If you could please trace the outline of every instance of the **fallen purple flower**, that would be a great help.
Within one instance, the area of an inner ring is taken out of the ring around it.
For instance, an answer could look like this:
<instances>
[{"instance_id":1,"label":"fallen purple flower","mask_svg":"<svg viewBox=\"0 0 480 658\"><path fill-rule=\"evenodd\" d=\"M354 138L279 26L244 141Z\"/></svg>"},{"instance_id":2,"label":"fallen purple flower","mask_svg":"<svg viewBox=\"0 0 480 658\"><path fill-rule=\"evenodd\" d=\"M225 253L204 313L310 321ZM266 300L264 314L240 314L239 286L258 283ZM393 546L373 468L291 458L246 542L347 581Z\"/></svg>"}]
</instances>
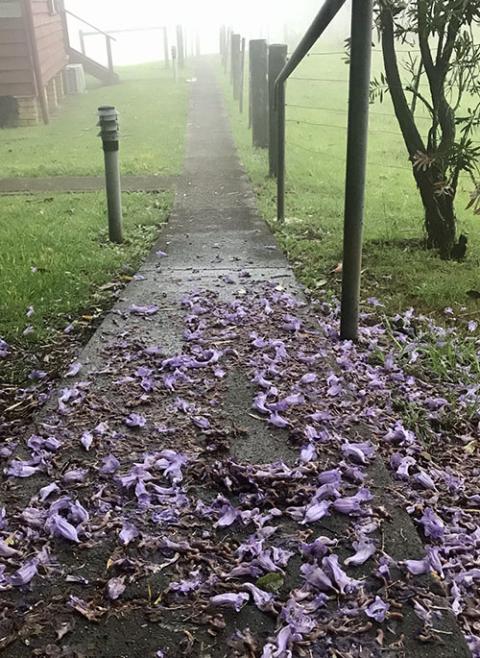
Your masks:
<instances>
[{"instance_id":1,"label":"fallen purple flower","mask_svg":"<svg viewBox=\"0 0 480 658\"><path fill-rule=\"evenodd\" d=\"M427 558L420 560L405 560L403 563L409 572L413 575L417 576L426 574L430 573L431 569L430 562Z\"/></svg>"},{"instance_id":2,"label":"fallen purple flower","mask_svg":"<svg viewBox=\"0 0 480 658\"><path fill-rule=\"evenodd\" d=\"M57 514L55 514L47 520L46 527L52 535L63 538L76 543L79 543L78 533L76 528L64 518Z\"/></svg>"},{"instance_id":3,"label":"fallen purple flower","mask_svg":"<svg viewBox=\"0 0 480 658\"><path fill-rule=\"evenodd\" d=\"M371 540L365 538L361 538L358 542L354 542L353 546L357 552L352 556L344 561L345 565L350 566L348 565L358 566L363 564L375 554L376 550L375 543Z\"/></svg>"},{"instance_id":4,"label":"fallen purple flower","mask_svg":"<svg viewBox=\"0 0 480 658\"><path fill-rule=\"evenodd\" d=\"M82 368L82 364L80 362L76 361L77 362L72 363L69 368L65 375L65 377L74 377L79 373Z\"/></svg>"},{"instance_id":5,"label":"fallen purple flower","mask_svg":"<svg viewBox=\"0 0 480 658\"><path fill-rule=\"evenodd\" d=\"M125 592L126 586L124 582L125 577L114 577L109 580L107 584L107 593L108 597L112 600L116 600Z\"/></svg>"},{"instance_id":6,"label":"fallen purple flower","mask_svg":"<svg viewBox=\"0 0 480 658\"><path fill-rule=\"evenodd\" d=\"M240 611L246 604L249 600L249 594L241 592L243 593L227 593L214 596L210 597L210 604L215 607L228 608L233 608L236 612L240 612Z\"/></svg>"},{"instance_id":7,"label":"fallen purple flower","mask_svg":"<svg viewBox=\"0 0 480 658\"><path fill-rule=\"evenodd\" d=\"M374 620L379 623L383 623L390 608L390 605L382 600L380 597L376 596L375 600L365 609L365 612L368 617Z\"/></svg>"},{"instance_id":8,"label":"fallen purple flower","mask_svg":"<svg viewBox=\"0 0 480 658\"><path fill-rule=\"evenodd\" d=\"M137 528L132 523L128 522L124 522L122 529L119 534L119 538L122 544L127 545L132 541L139 536L139 532Z\"/></svg>"},{"instance_id":9,"label":"fallen purple flower","mask_svg":"<svg viewBox=\"0 0 480 658\"><path fill-rule=\"evenodd\" d=\"M142 415L136 413L132 413L124 419L124 424L131 428L144 428L147 422L146 418Z\"/></svg>"},{"instance_id":10,"label":"fallen purple flower","mask_svg":"<svg viewBox=\"0 0 480 658\"><path fill-rule=\"evenodd\" d=\"M15 587L21 587L29 584L38 573L38 562L36 559L32 559L27 562L11 576L10 583Z\"/></svg>"},{"instance_id":11,"label":"fallen purple flower","mask_svg":"<svg viewBox=\"0 0 480 658\"><path fill-rule=\"evenodd\" d=\"M141 316L149 316L153 315L157 313L159 309L159 307L155 305L149 305L143 306L134 304L129 307L128 311L131 314Z\"/></svg>"}]
</instances>

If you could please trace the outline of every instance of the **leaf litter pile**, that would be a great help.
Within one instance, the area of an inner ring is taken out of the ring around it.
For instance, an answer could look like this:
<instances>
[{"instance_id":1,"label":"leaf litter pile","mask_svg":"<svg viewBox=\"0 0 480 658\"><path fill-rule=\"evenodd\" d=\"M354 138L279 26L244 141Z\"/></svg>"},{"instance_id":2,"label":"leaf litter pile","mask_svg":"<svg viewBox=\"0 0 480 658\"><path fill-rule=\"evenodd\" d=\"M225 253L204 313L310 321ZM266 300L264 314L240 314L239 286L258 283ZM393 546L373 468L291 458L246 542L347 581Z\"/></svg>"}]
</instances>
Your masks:
<instances>
[{"instance_id":1,"label":"leaf litter pile","mask_svg":"<svg viewBox=\"0 0 480 658\"><path fill-rule=\"evenodd\" d=\"M14 656L141 655L124 649L91 652L91 637L101 625L134 618L140 627L141 654L167 658L174 656L240 656L270 658L297 656L408 656L408 627L418 642L442 644L450 633L447 618L457 617L473 656L480 656L480 499L477 448L480 392L478 362L466 358L465 345L478 352L474 323L469 323L470 336L457 335L453 318L445 329L409 312L380 324L376 313L364 314L360 344L338 341L338 305L321 303L311 308L274 283L235 291L227 302L213 292L195 292L183 298L184 328L182 352L168 355L162 345L144 344L126 331L104 346L101 372L90 372L78 361L69 368L71 385L53 393L34 429L24 436L4 422L0 447L3 475L0 515L0 648ZM238 457L237 448L249 432L225 404L233 373L240 373L252 405L242 411L249 422L291 446L291 457L251 463ZM396 507L416 525L424 546L400 557L389 537ZM142 322L155 322L162 310L152 304L127 309ZM443 377L431 368L434 357L441 364L454 354L453 365ZM8 358L9 346L0 342L0 357Z\"/></svg>"}]
</instances>

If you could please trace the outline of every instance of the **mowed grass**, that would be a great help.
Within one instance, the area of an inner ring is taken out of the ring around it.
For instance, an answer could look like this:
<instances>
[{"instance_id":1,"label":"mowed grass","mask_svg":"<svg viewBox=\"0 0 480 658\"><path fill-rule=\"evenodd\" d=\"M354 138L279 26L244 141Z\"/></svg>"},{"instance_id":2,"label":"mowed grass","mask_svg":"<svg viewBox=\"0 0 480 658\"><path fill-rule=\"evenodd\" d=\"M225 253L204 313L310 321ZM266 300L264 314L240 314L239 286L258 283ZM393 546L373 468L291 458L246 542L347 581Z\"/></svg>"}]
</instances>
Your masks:
<instances>
[{"instance_id":1,"label":"mowed grass","mask_svg":"<svg viewBox=\"0 0 480 658\"><path fill-rule=\"evenodd\" d=\"M392 313L413 305L421 311L441 311L448 306L466 307L465 313L476 313L478 305L466 292L480 289L480 218L465 210L472 185L467 177L462 177L457 204L459 232L467 233L469 240L468 259L463 263L443 262L434 254L421 249L423 235L423 211L390 99L386 98L383 104L377 103L371 107L365 235L363 297L380 296ZM311 290L339 292L341 275L332 273L342 258L343 223L348 85L348 68L340 53L321 49L306 59L292 76L287 88L287 224L278 235L299 276ZM266 219L275 226L276 184L268 176L267 153L252 148L246 113L241 116L231 98L230 86L222 70L221 75L241 157L256 189L259 205ZM374 52L374 74L382 69L382 53ZM424 134L429 124L421 107L417 111Z\"/></svg>"},{"instance_id":2,"label":"mowed grass","mask_svg":"<svg viewBox=\"0 0 480 658\"><path fill-rule=\"evenodd\" d=\"M161 62L152 64L122 68L118 70L121 80L119 84L111 86L100 86L98 82L90 79L88 92L84 95L65 97L62 107L49 125L29 128L16 128L0 130L0 177L31 177L66 175L97 175L103 172L103 155L97 127L97 108L102 105L114 105L118 109L121 133L121 166L123 174L175 174L180 173L183 160L188 90L188 70L179 76L178 84L174 82L172 72L164 69Z\"/></svg>"},{"instance_id":3,"label":"mowed grass","mask_svg":"<svg viewBox=\"0 0 480 658\"><path fill-rule=\"evenodd\" d=\"M158 232L158 226L164 222L171 206L172 193L158 195L124 194L124 219L125 243L120 246L109 243L104 195L95 193L79 195L59 195L51 198L37 197L0 197L0 336L9 342L25 346L41 343L58 330L63 330L65 326L94 305L103 306L109 293L100 293L99 288L114 277L126 280L134 273ZM27 310L33 306L33 313L27 318Z\"/></svg>"}]
</instances>

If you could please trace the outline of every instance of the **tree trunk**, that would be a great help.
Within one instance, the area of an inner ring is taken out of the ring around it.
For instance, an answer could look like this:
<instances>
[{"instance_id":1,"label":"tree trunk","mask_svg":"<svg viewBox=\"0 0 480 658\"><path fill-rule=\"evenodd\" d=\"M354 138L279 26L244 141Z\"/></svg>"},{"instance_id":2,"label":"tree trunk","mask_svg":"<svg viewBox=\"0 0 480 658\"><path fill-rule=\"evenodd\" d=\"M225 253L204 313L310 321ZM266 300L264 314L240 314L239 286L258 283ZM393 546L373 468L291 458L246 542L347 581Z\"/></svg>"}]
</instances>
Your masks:
<instances>
[{"instance_id":1,"label":"tree trunk","mask_svg":"<svg viewBox=\"0 0 480 658\"><path fill-rule=\"evenodd\" d=\"M453 194L439 194L435 185L436 181L432 177L431 172L421 172L415 171L415 177L422 200L425 212L425 227L427 235L427 248L438 249L442 259L449 259L455 242L456 230L456 219ZM440 177L438 182L442 182Z\"/></svg>"},{"instance_id":2,"label":"tree trunk","mask_svg":"<svg viewBox=\"0 0 480 658\"><path fill-rule=\"evenodd\" d=\"M449 259L455 242L456 226L456 219L454 205L455 194L456 190L452 190L450 194L440 193L445 182L445 175L434 165L425 171L413 166L413 174L419 189L425 213L425 227L427 235L427 247L438 249L442 258ZM427 148L416 125L412 111L408 104L402 84L395 48L394 25L392 12L390 8L386 8L381 14L382 34L382 44L386 76L395 112L412 164L417 153L427 153Z\"/></svg>"}]
</instances>

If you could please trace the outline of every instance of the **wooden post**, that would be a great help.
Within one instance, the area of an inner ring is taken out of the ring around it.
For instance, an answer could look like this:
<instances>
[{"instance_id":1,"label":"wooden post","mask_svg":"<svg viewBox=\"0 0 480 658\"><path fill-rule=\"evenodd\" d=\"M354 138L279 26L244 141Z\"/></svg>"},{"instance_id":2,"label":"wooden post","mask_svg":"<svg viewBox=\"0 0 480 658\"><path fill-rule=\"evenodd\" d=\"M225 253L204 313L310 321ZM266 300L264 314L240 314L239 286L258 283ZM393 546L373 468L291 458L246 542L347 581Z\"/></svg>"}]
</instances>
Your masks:
<instances>
[{"instance_id":1,"label":"wooden post","mask_svg":"<svg viewBox=\"0 0 480 658\"><path fill-rule=\"evenodd\" d=\"M227 56L226 37L227 33L225 24L220 29L220 49L221 61L225 72L226 71L227 63Z\"/></svg>"},{"instance_id":2,"label":"wooden post","mask_svg":"<svg viewBox=\"0 0 480 658\"><path fill-rule=\"evenodd\" d=\"M249 55L248 64L249 68L248 87L249 87L248 100L249 107L248 108L248 126L250 130L252 127L252 41L249 41Z\"/></svg>"},{"instance_id":3,"label":"wooden post","mask_svg":"<svg viewBox=\"0 0 480 658\"><path fill-rule=\"evenodd\" d=\"M239 100L239 109L240 113L243 113L244 106L245 80L245 65L246 43L246 39L242 38L241 46L240 63L240 82L239 89L240 93Z\"/></svg>"},{"instance_id":4,"label":"wooden post","mask_svg":"<svg viewBox=\"0 0 480 658\"><path fill-rule=\"evenodd\" d=\"M240 49L241 39L240 34L233 34L231 41L231 48L232 52L231 55L232 77L233 91L233 96L234 100L239 100L240 92Z\"/></svg>"},{"instance_id":5,"label":"wooden post","mask_svg":"<svg viewBox=\"0 0 480 658\"><path fill-rule=\"evenodd\" d=\"M177 33L177 50L178 68L183 69L185 65L185 56L184 33L183 28L181 25L177 25L176 31Z\"/></svg>"},{"instance_id":6,"label":"wooden post","mask_svg":"<svg viewBox=\"0 0 480 658\"><path fill-rule=\"evenodd\" d=\"M168 31L167 27L164 27L163 30L164 53L165 67L168 69L170 65L169 47L168 38Z\"/></svg>"},{"instance_id":7,"label":"wooden post","mask_svg":"<svg viewBox=\"0 0 480 658\"><path fill-rule=\"evenodd\" d=\"M265 39L251 40L251 91L252 113L252 123L253 143L254 147L267 148L269 143L268 126L268 53L267 43Z\"/></svg>"},{"instance_id":8,"label":"wooden post","mask_svg":"<svg viewBox=\"0 0 480 658\"><path fill-rule=\"evenodd\" d=\"M275 96L275 83L278 76L285 65L287 60L288 46L284 44L277 44L269 46L269 70L268 74L269 90L269 170L270 176L277 176L278 152L278 111Z\"/></svg>"},{"instance_id":9,"label":"wooden post","mask_svg":"<svg viewBox=\"0 0 480 658\"><path fill-rule=\"evenodd\" d=\"M176 83L178 79L178 75L177 54L177 50L176 46L172 46L171 49L172 66L173 70L174 80Z\"/></svg>"},{"instance_id":10,"label":"wooden post","mask_svg":"<svg viewBox=\"0 0 480 658\"><path fill-rule=\"evenodd\" d=\"M198 32L196 34L195 41L196 53L196 57L200 57L201 55L201 53L200 36Z\"/></svg>"}]
</instances>

